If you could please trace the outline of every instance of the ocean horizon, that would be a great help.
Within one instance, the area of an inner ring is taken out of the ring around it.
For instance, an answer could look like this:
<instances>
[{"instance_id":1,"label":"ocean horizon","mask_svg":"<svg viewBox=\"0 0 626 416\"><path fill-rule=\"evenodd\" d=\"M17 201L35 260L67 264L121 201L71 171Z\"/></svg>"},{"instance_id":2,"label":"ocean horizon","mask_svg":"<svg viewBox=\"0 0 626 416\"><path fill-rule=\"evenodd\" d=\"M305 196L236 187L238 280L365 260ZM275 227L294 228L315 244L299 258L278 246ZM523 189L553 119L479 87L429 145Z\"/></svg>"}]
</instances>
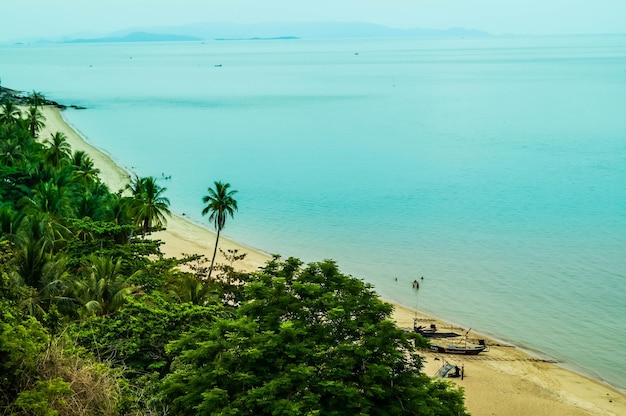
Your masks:
<instances>
[{"instance_id":1,"label":"ocean horizon","mask_svg":"<svg viewBox=\"0 0 626 416\"><path fill-rule=\"evenodd\" d=\"M65 110L63 116L87 141L111 155L120 166L140 176L154 176L166 187L172 211L197 223L210 225L200 214L206 189L216 180L228 182L238 191L239 213L227 223L223 234L254 248L309 262L333 258L344 272L372 283L381 297L518 346L626 391L626 366L621 359L626 339L626 122L623 112L626 89L626 48L623 36L524 37L520 38L323 40L21 45L1 46L0 76L3 86L26 91L37 90L59 103L85 106L87 110ZM410 289L414 279L420 279L420 291Z\"/></svg>"}]
</instances>

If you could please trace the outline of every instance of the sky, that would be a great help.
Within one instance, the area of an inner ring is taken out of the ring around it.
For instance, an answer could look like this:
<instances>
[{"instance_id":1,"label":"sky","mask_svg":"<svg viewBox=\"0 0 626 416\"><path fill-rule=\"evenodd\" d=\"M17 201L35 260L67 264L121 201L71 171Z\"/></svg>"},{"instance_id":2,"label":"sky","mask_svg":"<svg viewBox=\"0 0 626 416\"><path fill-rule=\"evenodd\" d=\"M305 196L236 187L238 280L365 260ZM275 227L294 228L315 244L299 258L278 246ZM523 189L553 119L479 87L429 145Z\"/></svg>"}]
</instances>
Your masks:
<instances>
[{"instance_id":1,"label":"sky","mask_svg":"<svg viewBox=\"0 0 626 416\"><path fill-rule=\"evenodd\" d=\"M91 33L103 36L119 30L137 27L180 25L202 22L224 22L245 23L331 21L375 23L396 28L421 28L444 29L455 27L483 30L492 34L530 34L534 35L567 34L626 33L626 0L32 0L26 1L0 0L0 43L34 38Z\"/></svg>"}]
</instances>

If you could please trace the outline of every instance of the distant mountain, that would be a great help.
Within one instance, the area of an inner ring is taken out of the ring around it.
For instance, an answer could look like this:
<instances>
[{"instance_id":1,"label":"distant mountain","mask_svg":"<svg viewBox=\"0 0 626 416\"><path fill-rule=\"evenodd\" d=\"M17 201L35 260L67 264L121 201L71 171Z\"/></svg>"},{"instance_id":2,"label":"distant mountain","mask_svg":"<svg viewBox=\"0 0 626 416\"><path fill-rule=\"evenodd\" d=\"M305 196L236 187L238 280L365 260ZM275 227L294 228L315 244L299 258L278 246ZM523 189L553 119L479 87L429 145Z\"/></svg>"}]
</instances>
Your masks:
<instances>
[{"instance_id":1,"label":"distant mountain","mask_svg":"<svg viewBox=\"0 0 626 416\"><path fill-rule=\"evenodd\" d=\"M213 40L224 41L234 41L239 40L237 41L246 40L291 40L300 39L299 37L291 36L281 36L277 37L272 37L266 38L262 37L240 38L216 38Z\"/></svg>"},{"instance_id":2,"label":"distant mountain","mask_svg":"<svg viewBox=\"0 0 626 416\"><path fill-rule=\"evenodd\" d=\"M223 39L271 39L292 38L311 39L348 38L389 38L412 37L445 38L484 37L491 36L489 33L473 29L453 28L443 30L418 28L406 29L392 28L375 24L365 23L321 22L241 24L225 22L216 22L212 23L200 23L178 26L135 28L118 32L113 36L125 36L134 32L149 32L155 34L161 34L174 33L178 35L208 40Z\"/></svg>"},{"instance_id":3,"label":"distant mountain","mask_svg":"<svg viewBox=\"0 0 626 416\"><path fill-rule=\"evenodd\" d=\"M135 32L119 37L114 37L84 38L65 40L64 43L92 43L115 42L159 42L168 41L166 42L175 41L193 41L202 40L202 38L187 35L160 33Z\"/></svg>"},{"instance_id":4,"label":"distant mountain","mask_svg":"<svg viewBox=\"0 0 626 416\"><path fill-rule=\"evenodd\" d=\"M292 37L313 39L318 38L367 38L412 37L478 37L489 36L488 33L472 29L456 28L443 30L415 28L411 29L404 29L392 28L370 23L312 22L305 23L272 23L250 24L245 25L232 23L200 23L176 27L150 28L152 32L159 33L164 31L198 37L208 40L219 38L267 38Z\"/></svg>"},{"instance_id":5,"label":"distant mountain","mask_svg":"<svg viewBox=\"0 0 626 416\"><path fill-rule=\"evenodd\" d=\"M283 23L240 24L225 22L199 23L181 26L149 27L127 29L102 37L94 37L66 38L55 41L65 43L136 42L183 41L218 40L273 40L296 39L386 38L471 38L492 36L488 33L476 29L452 28L443 30L418 28L406 29L392 28L375 24L365 23L327 22Z\"/></svg>"},{"instance_id":6,"label":"distant mountain","mask_svg":"<svg viewBox=\"0 0 626 416\"><path fill-rule=\"evenodd\" d=\"M477 37L490 36L489 33L473 29L455 28L442 30L417 28L411 29L399 29L368 23L318 22L320 23L264 23L243 25L235 23L200 23L175 27L149 28L152 33L168 32L193 36L209 40L220 38L233 39L267 38L293 37L307 39L350 38L387 38L410 37Z\"/></svg>"}]
</instances>

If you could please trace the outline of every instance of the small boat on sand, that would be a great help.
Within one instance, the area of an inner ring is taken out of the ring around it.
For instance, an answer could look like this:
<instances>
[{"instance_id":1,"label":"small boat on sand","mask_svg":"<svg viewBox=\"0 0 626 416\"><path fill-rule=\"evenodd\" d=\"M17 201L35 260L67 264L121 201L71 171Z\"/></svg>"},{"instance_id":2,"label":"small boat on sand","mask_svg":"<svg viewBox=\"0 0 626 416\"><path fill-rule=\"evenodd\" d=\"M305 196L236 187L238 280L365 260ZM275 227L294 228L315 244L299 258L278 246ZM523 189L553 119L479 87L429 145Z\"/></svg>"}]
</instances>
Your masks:
<instances>
[{"instance_id":1,"label":"small boat on sand","mask_svg":"<svg viewBox=\"0 0 626 416\"><path fill-rule=\"evenodd\" d=\"M478 345L468 345L468 335L471 330L471 328L467 330L464 336L464 342L462 343L453 344L444 346L444 345L431 344L430 348L431 352L451 354L473 355L477 355L482 352L487 350L487 345L483 339L478 340Z\"/></svg>"},{"instance_id":2,"label":"small boat on sand","mask_svg":"<svg viewBox=\"0 0 626 416\"><path fill-rule=\"evenodd\" d=\"M485 345L463 345L465 346L457 345L442 346L440 345L431 345L430 349L432 352L452 354L477 355L482 352L487 348Z\"/></svg>"},{"instance_id":3,"label":"small boat on sand","mask_svg":"<svg viewBox=\"0 0 626 416\"><path fill-rule=\"evenodd\" d=\"M436 327L434 329L432 324L431 328L427 328L420 326L414 328L414 332L415 332L427 338L445 338L458 337L462 335L452 332L439 332Z\"/></svg>"},{"instance_id":4,"label":"small boat on sand","mask_svg":"<svg viewBox=\"0 0 626 416\"><path fill-rule=\"evenodd\" d=\"M438 331L436 324L431 324L429 328L421 325L417 326L417 319L414 319L413 330L417 333L425 337L430 338L443 338L458 337L462 335L452 332L442 332Z\"/></svg>"}]
</instances>

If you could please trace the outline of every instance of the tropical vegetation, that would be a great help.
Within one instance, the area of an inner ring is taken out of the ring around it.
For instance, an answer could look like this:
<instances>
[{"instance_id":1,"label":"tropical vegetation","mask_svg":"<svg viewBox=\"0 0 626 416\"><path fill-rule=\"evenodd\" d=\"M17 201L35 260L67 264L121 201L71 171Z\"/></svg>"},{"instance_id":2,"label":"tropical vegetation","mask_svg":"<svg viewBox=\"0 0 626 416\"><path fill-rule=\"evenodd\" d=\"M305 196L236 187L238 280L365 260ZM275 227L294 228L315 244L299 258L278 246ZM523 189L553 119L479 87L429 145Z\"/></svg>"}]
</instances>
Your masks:
<instances>
[{"instance_id":1,"label":"tropical vegetation","mask_svg":"<svg viewBox=\"0 0 626 416\"><path fill-rule=\"evenodd\" d=\"M207 204L202 211L202 215L209 215L208 220L212 222L216 230L216 240L209 270L209 280L213 269L218 246L220 234L224 227L228 216L234 218L234 212L238 210L237 203L233 196L238 192L235 190L229 190L231 184L227 183L223 183L219 181L214 181L214 188L208 187L208 194L203 197L203 202Z\"/></svg>"},{"instance_id":2,"label":"tropical vegetation","mask_svg":"<svg viewBox=\"0 0 626 416\"><path fill-rule=\"evenodd\" d=\"M44 99L34 91L28 109L4 101L0 110L0 400L0 415L464 415L463 391L444 381L431 379L423 373L420 349L428 344L421 336L401 330L391 320L392 307L379 299L370 285L343 273L331 259L305 265L296 258L283 259L277 255L254 273L238 271L237 262L246 255L235 250L224 252L227 264L215 264L215 253L227 216L233 217L237 204L229 184L217 181L203 200L206 206L203 212L218 230L212 261L196 254L171 259L162 254L157 233L147 236L165 227L170 204L156 178L135 177L127 189L110 189L103 183L89 155L72 149L63 133L41 134L45 122L38 105Z\"/></svg>"}]
</instances>

